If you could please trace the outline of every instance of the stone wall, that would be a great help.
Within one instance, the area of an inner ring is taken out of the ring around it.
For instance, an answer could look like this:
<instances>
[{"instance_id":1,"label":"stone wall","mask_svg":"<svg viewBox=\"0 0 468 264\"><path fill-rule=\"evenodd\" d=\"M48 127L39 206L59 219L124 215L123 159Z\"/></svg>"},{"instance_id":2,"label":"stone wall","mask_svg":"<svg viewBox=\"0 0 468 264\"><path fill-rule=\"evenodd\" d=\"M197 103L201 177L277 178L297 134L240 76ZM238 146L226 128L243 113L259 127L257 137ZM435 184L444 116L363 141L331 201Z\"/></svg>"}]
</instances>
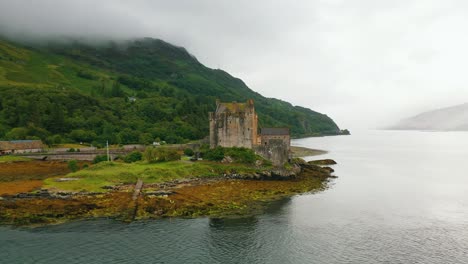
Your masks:
<instances>
[{"instance_id":1,"label":"stone wall","mask_svg":"<svg viewBox=\"0 0 468 264\"><path fill-rule=\"evenodd\" d=\"M271 161L274 166L278 167L282 166L289 161L289 145L284 142L283 140L279 139L271 139L267 145L258 145L253 148L256 153L266 159Z\"/></svg>"},{"instance_id":2,"label":"stone wall","mask_svg":"<svg viewBox=\"0 0 468 264\"><path fill-rule=\"evenodd\" d=\"M280 140L287 146L287 150L289 151L290 143L291 140L290 135L261 135L260 137L261 145L268 145L269 143L270 142L276 140Z\"/></svg>"}]
</instances>

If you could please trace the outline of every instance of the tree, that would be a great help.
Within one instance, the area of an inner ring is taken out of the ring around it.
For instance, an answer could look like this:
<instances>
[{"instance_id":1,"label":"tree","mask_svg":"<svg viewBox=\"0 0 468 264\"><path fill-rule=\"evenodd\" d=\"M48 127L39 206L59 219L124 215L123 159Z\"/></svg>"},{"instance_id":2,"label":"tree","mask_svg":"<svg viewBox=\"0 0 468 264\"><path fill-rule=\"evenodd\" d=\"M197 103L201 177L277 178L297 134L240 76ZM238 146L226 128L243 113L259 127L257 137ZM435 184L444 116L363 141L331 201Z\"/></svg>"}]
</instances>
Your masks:
<instances>
[{"instance_id":1,"label":"tree","mask_svg":"<svg viewBox=\"0 0 468 264\"><path fill-rule=\"evenodd\" d=\"M186 148L184 151L184 155L189 156L193 156L194 155L194 151L190 148Z\"/></svg>"},{"instance_id":2,"label":"tree","mask_svg":"<svg viewBox=\"0 0 468 264\"><path fill-rule=\"evenodd\" d=\"M62 108L59 104L58 102L51 104L49 107L50 114L48 120L46 124L46 129L54 133L61 133L66 130L65 121L65 116L64 112Z\"/></svg>"},{"instance_id":3,"label":"tree","mask_svg":"<svg viewBox=\"0 0 468 264\"><path fill-rule=\"evenodd\" d=\"M142 154L141 152L137 151L133 151L125 156L123 160L127 163L131 163L142 160L143 155Z\"/></svg>"},{"instance_id":4,"label":"tree","mask_svg":"<svg viewBox=\"0 0 468 264\"><path fill-rule=\"evenodd\" d=\"M102 162L107 161L107 155L97 155L93 160L93 164L96 164Z\"/></svg>"},{"instance_id":5,"label":"tree","mask_svg":"<svg viewBox=\"0 0 468 264\"><path fill-rule=\"evenodd\" d=\"M110 94L111 97L124 97L125 95L125 94L120 85L117 81L113 83Z\"/></svg>"},{"instance_id":6,"label":"tree","mask_svg":"<svg viewBox=\"0 0 468 264\"><path fill-rule=\"evenodd\" d=\"M160 162L171 161L180 160L181 157L177 150L173 149L160 147L154 148L148 147L145 151L144 155L145 159L146 160L151 163L156 162Z\"/></svg>"},{"instance_id":7,"label":"tree","mask_svg":"<svg viewBox=\"0 0 468 264\"><path fill-rule=\"evenodd\" d=\"M142 133L141 135L140 133L139 139L139 143L145 145L147 145L152 144L154 139L151 134L147 133Z\"/></svg>"},{"instance_id":8,"label":"tree","mask_svg":"<svg viewBox=\"0 0 468 264\"><path fill-rule=\"evenodd\" d=\"M69 137L77 142L92 142L98 136L92 131L86 131L82 129L76 129L78 130L73 130L69 135Z\"/></svg>"},{"instance_id":9,"label":"tree","mask_svg":"<svg viewBox=\"0 0 468 264\"><path fill-rule=\"evenodd\" d=\"M78 164L76 160L72 160L68 161L68 168L71 170L69 171L76 172L79 168Z\"/></svg>"},{"instance_id":10,"label":"tree","mask_svg":"<svg viewBox=\"0 0 468 264\"><path fill-rule=\"evenodd\" d=\"M18 127L12 129L5 135L6 139L11 140L19 140L26 139L28 135L28 129L24 127Z\"/></svg>"}]
</instances>

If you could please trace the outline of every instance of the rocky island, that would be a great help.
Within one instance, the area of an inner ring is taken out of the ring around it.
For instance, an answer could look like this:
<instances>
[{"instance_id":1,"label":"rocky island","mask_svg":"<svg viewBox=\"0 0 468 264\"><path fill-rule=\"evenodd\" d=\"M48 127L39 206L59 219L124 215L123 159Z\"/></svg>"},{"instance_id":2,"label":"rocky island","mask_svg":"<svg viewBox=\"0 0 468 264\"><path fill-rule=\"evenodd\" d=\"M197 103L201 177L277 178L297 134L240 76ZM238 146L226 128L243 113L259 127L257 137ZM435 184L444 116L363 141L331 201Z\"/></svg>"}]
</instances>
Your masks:
<instances>
[{"instance_id":1,"label":"rocky island","mask_svg":"<svg viewBox=\"0 0 468 264\"><path fill-rule=\"evenodd\" d=\"M266 162L253 164L232 162L226 163L211 161L190 161L186 159L153 163L144 160L132 163L116 162L103 162L92 165L86 162L77 163L81 170L69 173L67 162L53 161L26 161L3 157L0 166L0 223L15 225L39 225L64 222L68 220L101 217L108 217L126 221L138 219L169 217L195 217L202 216L221 217L250 214L261 211L266 202L302 193L323 190L333 170L328 167L322 167L295 157L291 164L281 169L275 168ZM14 172L15 177L8 176Z\"/></svg>"}]
</instances>

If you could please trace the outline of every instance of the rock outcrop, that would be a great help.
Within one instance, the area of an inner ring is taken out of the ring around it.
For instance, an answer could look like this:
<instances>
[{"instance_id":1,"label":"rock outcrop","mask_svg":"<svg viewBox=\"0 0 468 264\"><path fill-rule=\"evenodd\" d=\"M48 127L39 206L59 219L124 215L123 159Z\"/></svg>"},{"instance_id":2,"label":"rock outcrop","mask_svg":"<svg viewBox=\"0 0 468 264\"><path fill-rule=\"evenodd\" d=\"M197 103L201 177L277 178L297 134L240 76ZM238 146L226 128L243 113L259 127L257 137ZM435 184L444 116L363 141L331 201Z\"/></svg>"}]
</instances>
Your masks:
<instances>
[{"instance_id":1,"label":"rock outcrop","mask_svg":"<svg viewBox=\"0 0 468 264\"><path fill-rule=\"evenodd\" d=\"M336 161L335 161L331 159L325 159L321 160L315 160L307 162L308 164L317 165L333 165L337 164Z\"/></svg>"}]
</instances>

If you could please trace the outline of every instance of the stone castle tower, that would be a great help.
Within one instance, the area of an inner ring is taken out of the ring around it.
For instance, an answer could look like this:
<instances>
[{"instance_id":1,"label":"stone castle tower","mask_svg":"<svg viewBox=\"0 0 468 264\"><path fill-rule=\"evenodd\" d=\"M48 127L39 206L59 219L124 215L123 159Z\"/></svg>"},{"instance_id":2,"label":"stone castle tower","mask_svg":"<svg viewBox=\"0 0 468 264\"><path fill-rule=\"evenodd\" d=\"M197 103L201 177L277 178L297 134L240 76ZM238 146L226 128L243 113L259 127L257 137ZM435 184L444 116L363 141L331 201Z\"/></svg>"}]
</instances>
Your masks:
<instances>
[{"instance_id":1,"label":"stone castle tower","mask_svg":"<svg viewBox=\"0 0 468 264\"><path fill-rule=\"evenodd\" d=\"M259 139L257 131L258 116L255 111L254 105L254 101L251 99L244 103L239 103L235 102L229 103L221 103L218 99L216 102L216 112L209 112L210 128L210 147L214 148L218 146L227 147L241 147L252 148L259 143Z\"/></svg>"}]
</instances>

